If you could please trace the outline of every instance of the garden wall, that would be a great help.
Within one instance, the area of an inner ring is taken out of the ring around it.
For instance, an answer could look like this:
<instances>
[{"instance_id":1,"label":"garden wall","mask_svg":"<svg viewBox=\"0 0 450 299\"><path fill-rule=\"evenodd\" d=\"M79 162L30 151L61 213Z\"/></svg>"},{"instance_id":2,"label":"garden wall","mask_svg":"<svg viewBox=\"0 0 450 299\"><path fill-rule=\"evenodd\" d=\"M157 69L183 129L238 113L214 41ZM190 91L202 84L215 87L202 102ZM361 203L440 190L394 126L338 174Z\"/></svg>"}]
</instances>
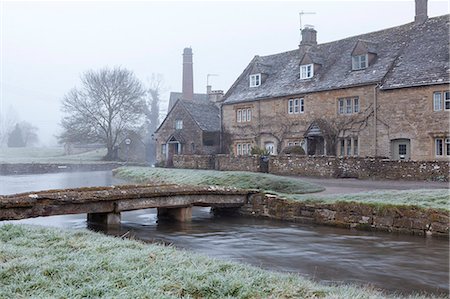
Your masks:
<instances>
[{"instance_id":1,"label":"garden wall","mask_svg":"<svg viewBox=\"0 0 450 299\"><path fill-rule=\"evenodd\" d=\"M297 202L281 199L273 195L258 193L250 196L248 203L239 210L240 213L246 215L307 223L311 223L357 229L395 232L419 235L429 235L449 238L449 213L441 210L425 209L420 209L412 207L389 207L354 203L356 202L330 204Z\"/></svg>"},{"instance_id":2,"label":"garden wall","mask_svg":"<svg viewBox=\"0 0 450 299\"><path fill-rule=\"evenodd\" d=\"M425 180L434 181L449 181L449 161L397 161L378 158L337 157L297 156L270 156L268 171L273 174L307 176L335 178L382 179L397 180L412 180L421 181ZM259 156L234 156L221 154L219 155L175 155L173 159L175 168L206 169L212 169L226 171L244 171L259 172L262 168L261 160Z\"/></svg>"},{"instance_id":3,"label":"garden wall","mask_svg":"<svg viewBox=\"0 0 450 299\"><path fill-rule=\"evenodd\" d=\"M444 181L448 181L449 175L449 166L450 162L446 161L397 161L378 158L352 158L298 156L278 156L270 158L269 165L269 172L275 174L325 177L348 177L364 179L368 178L398 180L414 180L419 181L423 180Z\"/></svg>"}]
</instances>

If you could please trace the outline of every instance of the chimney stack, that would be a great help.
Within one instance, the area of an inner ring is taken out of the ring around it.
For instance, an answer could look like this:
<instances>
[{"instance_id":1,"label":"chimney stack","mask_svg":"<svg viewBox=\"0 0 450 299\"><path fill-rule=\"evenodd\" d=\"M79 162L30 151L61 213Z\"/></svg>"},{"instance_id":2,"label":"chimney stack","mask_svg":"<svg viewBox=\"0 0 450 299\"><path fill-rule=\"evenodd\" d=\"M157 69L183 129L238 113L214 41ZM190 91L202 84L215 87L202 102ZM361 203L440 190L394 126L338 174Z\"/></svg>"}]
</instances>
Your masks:
<instances>
[{"instance_id":1,"label":"chimney stack","mask_svg":"<svg viewBox=\"0 0 450 299\"><path fill-rule=\"evenodd\" d=\"M183 52L183 68L182 89L182 98L185 100L193 100L193 94L194 96L193 87L193 56L192 49L190 48L185 48Z\"/></svg>"},{"instance_id":2,"label":"chimney stack","mask_svg":"<svg viewBox=\"0 0 450 299\"><path fill-rule=\"evenodd\" d=\"M301 43L300 41L300 46L313 46L317 45L317 32L312 25L305 25L303 29L301 30L302 38Z\"/></svg>"},{"instance_id":3,"label":"chimney stack","mask_svg":"<svg viewBox=\"0 0 450 299\"><path fill-rule=\"evenodd\" d=\"M422 24L428 19L427 10L427 4L428 0L415 0L415 21L414 19L415 24Z\"/></svg>"}]
</instances>

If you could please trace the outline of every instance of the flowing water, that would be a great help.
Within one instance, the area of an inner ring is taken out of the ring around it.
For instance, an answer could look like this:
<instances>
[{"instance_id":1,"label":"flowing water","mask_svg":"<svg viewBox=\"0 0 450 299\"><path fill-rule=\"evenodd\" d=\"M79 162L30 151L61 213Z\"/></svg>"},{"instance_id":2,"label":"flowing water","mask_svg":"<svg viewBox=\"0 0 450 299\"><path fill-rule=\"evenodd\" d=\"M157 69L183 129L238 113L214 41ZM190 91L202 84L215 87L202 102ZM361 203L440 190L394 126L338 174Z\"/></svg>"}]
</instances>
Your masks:
<instances>
[{"instance_id":1,"label":"flowing water","mask_svg":"<svg viewBox=\"0 0 450 299\"><path fill-rule=\"evenodd\" d=\"M88 228L114 235L128 234L140 240L170 243L178 247L215 257L254 265L272 270L299 273L313 279L324 282L370 284L376 287L403 293L420 292L449 293L449 245L448 240L400 235L377 232L367 232L328 227L242 217L216 217L210 214L208 208L194 208L192 223L178 223L157 220L156 209L141 210L123 213L121 227L114 229L105 227L91 226L86 223L86 215L74 215L43 217L23 220L16 222L68 228ZM112 177L110 172L67 173L36 175L0 176L0 194L6 194L47 189L119 184L123 182Z\"/></svg>"}]
</instances>

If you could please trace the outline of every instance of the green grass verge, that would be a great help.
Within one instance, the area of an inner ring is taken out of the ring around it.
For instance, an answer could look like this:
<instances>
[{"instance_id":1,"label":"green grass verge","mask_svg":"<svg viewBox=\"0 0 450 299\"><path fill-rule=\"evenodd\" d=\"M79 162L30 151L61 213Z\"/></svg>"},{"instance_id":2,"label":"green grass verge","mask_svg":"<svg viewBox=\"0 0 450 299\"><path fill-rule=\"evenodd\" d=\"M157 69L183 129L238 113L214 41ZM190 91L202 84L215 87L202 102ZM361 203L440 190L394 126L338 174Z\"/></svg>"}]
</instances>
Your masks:
<instances>
[{"instance_id":1,"label":"green grass verge","mask_svg":"<svg viewBox=\"0 0 450 299\"><path fill-rule=\"evenodd\" d=\"M91 163L93 162L98 163L105 162L101 160L106 154L106 149L100 149L73 155L64 155L64 149L60 147L53 148L4 148L0 149L0 163Z\"/></svg>"},{"instance_id":2,"label":"green grass verge","mask_svg":"<svg viewBox=\"0 0 450 299\"><path fill-rule=\"evenodd\" d=\"M294 274L284 274L266 271L259 268L214 259L174 248L111 237L83 230L67 230L6 224L0 227L0 298L401 298L397 296L384 294L369 287L357 287L346 285L324 285L310 281ZM418 295L408 298L427 298Z\"/></svg>"},{"instance_id":3,"label":"green grass verge","mask_svg":"<svg viewBox=\"0 0 450 299\"><path fill-rule=\"evenodd\" d=\"M170 183L193 185L214 185L232 187L247 189L260 189L269 192L277 192L293 194L302 194L323 191L325 188L312 183L305 182L299 179L268 174L248 172L228 171L201 170L179 169L154 168L148 167L122 167L114 170L114 174L118 177L137 182L145 182Z\"/></svg>"},{"instance_id":4,"label":"green grass verge","mask_svg":"<svg viewBox=\"0 0 450 299\"><path fill-rule=\"evenodd\" d=\"M363 192L351 194L321 195L317 195L283 194L278 194L282 197L288 199L297 201L314 202L327 203L331 204L341 202L351 202L362 203L380 207L395 206L411 206L423 209L429 209L450 210L450 191L447 189L420 189L416 190L383 190L379 191Z\"/></svg>"}]
</instances>

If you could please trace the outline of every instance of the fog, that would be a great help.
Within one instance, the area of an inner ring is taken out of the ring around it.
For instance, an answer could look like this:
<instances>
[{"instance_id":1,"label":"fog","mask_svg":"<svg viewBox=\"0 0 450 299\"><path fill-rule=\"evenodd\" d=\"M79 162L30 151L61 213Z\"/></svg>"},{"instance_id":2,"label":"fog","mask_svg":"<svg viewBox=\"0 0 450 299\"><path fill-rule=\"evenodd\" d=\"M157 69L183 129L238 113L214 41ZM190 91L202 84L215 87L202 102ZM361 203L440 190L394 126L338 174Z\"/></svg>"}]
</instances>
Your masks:
<instances>
[{"instance_id":1,"label":"fog","mask_svg":"<svg viewBox=\"0 0 450 299\"><path fill-rule=\"evenodd\" d=\"M71 88L80 84L79 77L84 71L110 66L120 66L130 69L145 83L154 72L162 74L165 82L161 118L166 113L169 91L181 91L182 49L187 46L192 46L194 54L194 91L200 93L206 92L206 74L219 74L209 79L215 89L227 90L244 69L254 55L266 55L295 49L299 42L299 11L316 12L302 17L302 24L313 24L318 32L318 42L322 43L354 35L395 26L414 21L414 1L341 1L241 2L237 1L161 2L22 2L2 1L0 5L0 113L4 116L15 111L19 120L25 120L38 127L41 145L56 145L55 135L60 131L58 125L61 119L60 104L62 98ZM448 1L429 1L428 12L430 17L449 13Z\"/></svg>"}]
</instances>

